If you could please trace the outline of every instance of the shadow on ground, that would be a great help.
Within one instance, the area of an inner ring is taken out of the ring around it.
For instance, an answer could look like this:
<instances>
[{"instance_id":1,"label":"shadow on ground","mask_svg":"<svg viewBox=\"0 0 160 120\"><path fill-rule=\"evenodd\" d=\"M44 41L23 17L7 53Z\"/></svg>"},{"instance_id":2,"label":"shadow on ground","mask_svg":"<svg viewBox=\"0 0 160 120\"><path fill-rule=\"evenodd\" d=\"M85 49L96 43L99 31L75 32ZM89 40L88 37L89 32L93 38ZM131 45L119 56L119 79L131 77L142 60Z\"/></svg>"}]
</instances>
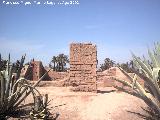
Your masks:
<instances>
[{"instance_id":1,"label":"shadow on ground","mask_svg":"<svg viewBox=\"0 0 160 120\"><path fill-rule=\"evenodd\" d=\"M115 92L117 90L108 90L110 91L104 90L97 90L97 93L103 93L101 94L108 93Z\"/></svg>"}]
</instances>

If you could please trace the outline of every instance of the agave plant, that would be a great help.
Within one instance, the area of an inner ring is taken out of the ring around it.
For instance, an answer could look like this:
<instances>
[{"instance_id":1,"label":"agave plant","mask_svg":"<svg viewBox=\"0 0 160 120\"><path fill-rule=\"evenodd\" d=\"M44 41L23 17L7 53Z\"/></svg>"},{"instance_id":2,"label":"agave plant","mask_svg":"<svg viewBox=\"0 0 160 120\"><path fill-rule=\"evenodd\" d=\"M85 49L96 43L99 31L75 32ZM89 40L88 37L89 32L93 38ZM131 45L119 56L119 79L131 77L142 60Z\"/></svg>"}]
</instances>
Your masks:
<instances>
[{"instance_id":1,"label":"agave plant","mask_svg":"<svg viewBox=\"0 0 160 120\"><path fill-rule=\"evenodd\" d=\"M33 86L30 85L26 79L20 77L21 69L22 69L25 58L25 56L22 56L19 67L17 70L16 74L14 73L13 72L13 64L11 64L10 59L10 55L9 55L6 67L6 69L2 71L0 71L0 119L5 119L7 115L8 116L12 115L12 113L19 109L23 107L23 105L21 105L22 101L24 101L28 95L32 93L34 98L37 94L41 95L40 94L36 88L35 88L38 84L50 70L45 73Z\"/></svg>"},{"instance_id":2,"label":"agave plant","mask_svg":"<svg viewBox=\"0 0 160 120\"><path fill-rule=\"evenodd\" d=\"M151 59L147 60L145 57L142 59L132 54L133 56L134 66L140 71L134 71L134 77L132 77L126 72L121 68L119 67L120 70L129 78L130 82L128 82L124 80L114 79L119 82L120 82L129 87L132 88L132 89L136 96L142 99L148 106L150 110L147 110L145 111L151 115L150 119L157 120L159 120L160 118L160 80L160 45L159 43L155 43L155 47L152 53L149 49L148 51L149 57ZM145 87L140 84L137 80L137 76L141 77L144 81L145 83ZM148 115L148 117L146 119L150 117Z\"/></svg>"},{"instance_id":3,"label":"agave plant","mask_svg":"<svg viewBox=\"0 0 160 120\"><path fill-rule=\"evenodd\" d=\"M37 119L42 120L47 120L45 119L49 118L50 113L49 112L47 107L49 102L48 101L48 94L43 95L45 96L36 96L35 101L34 109L33 107L32 110L30 113L30 118L33 120Z\"/></svg>"}]
</instances>

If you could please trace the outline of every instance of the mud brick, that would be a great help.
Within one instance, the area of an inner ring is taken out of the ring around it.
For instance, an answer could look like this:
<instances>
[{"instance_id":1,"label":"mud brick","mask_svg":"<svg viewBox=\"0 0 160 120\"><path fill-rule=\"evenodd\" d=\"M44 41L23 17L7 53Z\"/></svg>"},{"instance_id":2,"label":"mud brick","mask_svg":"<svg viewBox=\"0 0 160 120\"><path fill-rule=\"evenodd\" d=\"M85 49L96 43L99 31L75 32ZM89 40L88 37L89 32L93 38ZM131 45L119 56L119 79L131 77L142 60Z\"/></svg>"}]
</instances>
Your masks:
<instances>
[{"instance_id":1,"label":"mud brick","mask_svg":"<svg viewBox=\"0 0 160 120\"><path fill-rule=\"evenodd\" d=\"M85 65L87 64L81 66L81 70L91 70L92 69L92 65L87 65L89 64Z\"/></svg>"},{"instance_id":2,"label":"mud brick","mask_svg":"<svg viewBox=\"0 0 160 120\"><path fill-rule=\"evenodd\" d=\"M70 75L70 77L75 77L75 73L73 72L71 72Z\"/></svg>"},{"instance_id":3,"label":"mud brick","mask_svg":"<svg viewBox=\"0 0 160 120\"><path fill-rule=\"evenodd\" d=\"M97 71L96 73L97 63L97 48L96 46L91 44L92 43L85 43L87 44L81 43L72 43L70 46L70 81L72 84L75 83L79 86L76 86L75 91L87 91L85 92L92 91L96 91L97 88L96 87Z\"/></svg>"}]
</instances>

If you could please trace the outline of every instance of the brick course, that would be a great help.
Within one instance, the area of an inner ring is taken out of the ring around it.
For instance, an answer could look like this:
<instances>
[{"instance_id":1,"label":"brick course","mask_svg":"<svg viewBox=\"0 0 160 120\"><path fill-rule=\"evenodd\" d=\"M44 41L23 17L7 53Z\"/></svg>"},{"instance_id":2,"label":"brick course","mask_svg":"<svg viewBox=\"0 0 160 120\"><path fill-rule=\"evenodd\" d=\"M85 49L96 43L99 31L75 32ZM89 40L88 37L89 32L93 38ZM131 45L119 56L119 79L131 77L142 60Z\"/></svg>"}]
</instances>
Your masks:
<instances>
[{"instance_id":1,"label":"brick course","mask_svg":"<svg viewBox=\"0 0 160 120\"><path fill-rule=\"evenodd\" d=\"M97 66L97 50L96 46L90 43L86 44L80 43L72 43L70 46L70 81L70 85L74 86L73 90L76 91L87 91L85 92L91 91L95 91L97 90L96 83L97 76L96 72Z\"/></svg>"}]
</instances>

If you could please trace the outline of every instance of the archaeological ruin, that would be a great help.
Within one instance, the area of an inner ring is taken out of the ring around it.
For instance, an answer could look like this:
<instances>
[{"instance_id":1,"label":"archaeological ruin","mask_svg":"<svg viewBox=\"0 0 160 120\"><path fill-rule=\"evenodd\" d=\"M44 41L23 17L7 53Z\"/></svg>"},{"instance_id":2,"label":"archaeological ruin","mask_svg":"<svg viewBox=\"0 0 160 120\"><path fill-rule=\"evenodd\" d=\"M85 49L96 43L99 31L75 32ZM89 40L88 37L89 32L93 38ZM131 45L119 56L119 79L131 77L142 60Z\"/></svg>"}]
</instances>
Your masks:
<instances>
[{"instance_id":1,"label":"archaeological ruin","mask_svg":"<svg viewBox=\"0 0 160 120\"><path fill-rule=\"evenodd\" d=\"M70 84L74 87L73 90L76 91L96 91L97 87L96 86L97 73L96 75L97 67L97 50L96 45L92 45L91 43L86 44L78 43L72 43L70 46Z\"/></svg>"},{"instance_id":2,"label":"archaeological ruin","mask_svg":"<svg viewBox=\"0 0 160 120\"><path fill-rule=\"evenodd\" d=\"M90 43L73 43L71 44L70 45L70 69L66 72L59 72L52 70L46 75L42 82L43 84L43 81L52 81L52 83L48 83L48 85L56 86L58 87L71 86L71 90L74 91L94 92L97 92L97 88L100 87L122 86L122 84L114 80L113 81L113 77L120 77L120 79L127 80L126 76L116 67L113 67L107 70L103 71L97 71L97 46ZM29 80L33 81L37 81L43 74L51 68L47 67L43 67L42 61L38 61L32 60L29 65L25 65L23 69L22 70L22 76ZM138 82L143 85L144 83L140 79L139 77Z\"/></svg>"}]
</instances>

